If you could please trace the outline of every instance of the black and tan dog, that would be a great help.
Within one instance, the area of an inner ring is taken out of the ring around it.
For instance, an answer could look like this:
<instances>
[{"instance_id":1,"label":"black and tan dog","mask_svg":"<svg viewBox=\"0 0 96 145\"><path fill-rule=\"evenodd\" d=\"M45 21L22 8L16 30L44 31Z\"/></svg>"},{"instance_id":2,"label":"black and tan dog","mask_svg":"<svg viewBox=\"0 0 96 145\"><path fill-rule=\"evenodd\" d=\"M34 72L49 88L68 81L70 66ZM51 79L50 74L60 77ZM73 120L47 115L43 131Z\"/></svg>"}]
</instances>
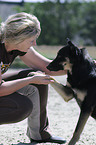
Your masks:
<instances>
[{"instance_id":1,"label":"black and tan dog","mask_svg":"<svg viewBox=\"0 0 96 145\"><path fill-rule=\"evenodd\" d=\"M76 143L79 139L85 125L89 117L90 116L96 119L96 66L85 48L80 49L75 46L74 45L70 40L68 40L68 44L64 47L60 49L57 55L57 56L47 67L50 71L67 70L67 76L68 74L67 81L67 85L65 86L57 82L56 82L52 84L53 86L65 100L66 101L70 100L73 96L75 98L77 102L81 109L81 110L78 122L75 130L73 136L68 145L75 145ZM66 97L64 96L68 96L68 98Z\"/></svg>"}]
</instances>

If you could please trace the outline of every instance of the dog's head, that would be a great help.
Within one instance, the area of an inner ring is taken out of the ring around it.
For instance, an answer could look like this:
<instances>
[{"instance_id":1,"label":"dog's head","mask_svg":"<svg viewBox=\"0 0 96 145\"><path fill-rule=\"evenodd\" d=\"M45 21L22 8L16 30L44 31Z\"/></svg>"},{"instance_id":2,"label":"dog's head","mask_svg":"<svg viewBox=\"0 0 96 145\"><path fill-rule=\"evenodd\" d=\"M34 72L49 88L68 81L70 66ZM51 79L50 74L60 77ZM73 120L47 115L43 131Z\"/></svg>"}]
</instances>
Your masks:
<instances>
[{"instance_id":1,"label":"dog's head","mask_svg":"<svg viewBox=\"0 0 96 145\"><path fill-rule=\"evenodd\" d=\"M48 69L51 71L66 70L70 70L71 69L74 62L75 60L76 62L76 55L77 57L80 53L80 49L78 48L68 39L67 44L67 45L60 49L57 54L56 58L47 66L47 70Z\"/></svg>"}]
</instances>

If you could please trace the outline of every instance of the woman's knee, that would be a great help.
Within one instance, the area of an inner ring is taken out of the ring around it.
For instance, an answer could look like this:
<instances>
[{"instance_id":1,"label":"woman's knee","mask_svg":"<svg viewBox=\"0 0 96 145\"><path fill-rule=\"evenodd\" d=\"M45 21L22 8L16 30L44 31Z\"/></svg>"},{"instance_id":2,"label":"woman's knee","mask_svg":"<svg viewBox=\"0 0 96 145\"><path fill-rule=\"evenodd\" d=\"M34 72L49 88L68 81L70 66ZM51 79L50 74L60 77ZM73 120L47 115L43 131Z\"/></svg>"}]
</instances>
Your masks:
<instances>
[{"instance_id":1,"label":"woman's knee","mask_svg":"<svg viewBox=\"0 0 96 145\"><path fill-rule=\"evenodd\" d=\"M21 121L29 116L32 111L33 106L32 103L27 97L17 93L13 93L13 94L3 97L0 100L0 109L1 107L0 112L0 124L12 123Z\"/></svg>"},{"instance_id":2,"label":"woman's knee","mask_svg":"<svg viewBox=\"0 0 96 145\"><path fill-rule=\"evenodd\" d=\"M39 92L40 104L41 109L46 108L47 103L48 99L48 85L35 85L37 88Z\"/></svg>"},{"instance_id":3,"label":"woman's knee","mask_svg":"<svg viewBox=\"0 0 96 145\"><path fill-rule=\"evenodd\" d=\"M29 116L32 111L33 107L32 101L27 97L25 96L23 96L22 104L18 109L19 113L20 111L22 115L23 114L25 117L25 118Z\"/></svg>"},{"instance_id":4,"label":"woman's knee","mask_svg":"<svg viewBox=\"0 0 96 145\"><path fill-rule=\"evenodd\" d=\"M43 84L39 85L35 84L34 86L38 89L40 96L43 96L48 97L48 85L41 85Z\"/></svg>"},{"instance_id":5,"label":"woman's knee","mask_svg":"<svg viewBox=\"0 0 96 145\"><path fill-rule=\"evenodd\" d=\"M21 121L25 119L31 114L33 107L33 105L29 98L25 96L23 96L22 100L21 98L22 102L22 104L20 101L20 105L19 103L17 109L15 112L16 119L14 120L17 122Z\"/></svg>"}]
</instances>

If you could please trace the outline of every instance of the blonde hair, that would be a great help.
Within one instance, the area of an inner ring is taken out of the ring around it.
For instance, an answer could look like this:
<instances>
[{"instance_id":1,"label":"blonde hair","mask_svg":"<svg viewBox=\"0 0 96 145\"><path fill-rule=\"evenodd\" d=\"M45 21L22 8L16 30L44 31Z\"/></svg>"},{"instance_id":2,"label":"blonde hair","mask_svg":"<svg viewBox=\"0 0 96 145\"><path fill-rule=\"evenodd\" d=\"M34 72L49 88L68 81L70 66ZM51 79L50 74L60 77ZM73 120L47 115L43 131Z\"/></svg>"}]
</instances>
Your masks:
<instances>
[{"instance_id":1,"label":"blonde hair","mask_svg":"<svg viewBox=\"0 0 96 145\"><path fill-rule=\"evenodd\" d=\"M31 37L37 34L38 37L39 35L41 30L40 25L40 23L38 19L33 15L23 12L19 13L17 13L12 15L8 17L6 21L1 23L0 32L0 38L2 42L6 42L5 41L9 43L13 43L17 44L25 40L26 39Z\"/></svg>"}]
</instances>

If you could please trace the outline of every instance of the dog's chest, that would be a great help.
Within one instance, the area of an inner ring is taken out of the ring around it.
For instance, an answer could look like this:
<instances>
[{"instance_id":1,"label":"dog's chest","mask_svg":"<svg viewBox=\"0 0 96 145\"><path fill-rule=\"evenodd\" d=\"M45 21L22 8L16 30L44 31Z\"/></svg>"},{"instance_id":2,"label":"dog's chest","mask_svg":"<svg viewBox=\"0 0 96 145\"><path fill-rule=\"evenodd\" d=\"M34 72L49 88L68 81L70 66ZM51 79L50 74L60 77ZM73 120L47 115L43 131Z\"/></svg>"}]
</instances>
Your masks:
<instances>
[{"instance_id":1,"label":"dog's chest","mask_svg":"<svg viewBox=\"0 0 96 145\"><path fill-rule=\"evenodd\" d=\"M73 89L73 91L77 94L77 98L82 102L84 100L87 93L86 91L81 91L77 89Z\"/></svg>"},{"instance_id":2,"label":"dog's chest","mask_svg":"<svg viewBox=\"0 0 96 145\"><path fill-rule=\"evenodd\" d=\"M82 91L78 89L75 88L74 90L72 87L72 89L76 95L78 99L82 102L85 98L86 94L87 96L87 91ZM68 83L70 82L67 82L67 86L71 87L72 86Z\"/></svg>"}]
</instances>

